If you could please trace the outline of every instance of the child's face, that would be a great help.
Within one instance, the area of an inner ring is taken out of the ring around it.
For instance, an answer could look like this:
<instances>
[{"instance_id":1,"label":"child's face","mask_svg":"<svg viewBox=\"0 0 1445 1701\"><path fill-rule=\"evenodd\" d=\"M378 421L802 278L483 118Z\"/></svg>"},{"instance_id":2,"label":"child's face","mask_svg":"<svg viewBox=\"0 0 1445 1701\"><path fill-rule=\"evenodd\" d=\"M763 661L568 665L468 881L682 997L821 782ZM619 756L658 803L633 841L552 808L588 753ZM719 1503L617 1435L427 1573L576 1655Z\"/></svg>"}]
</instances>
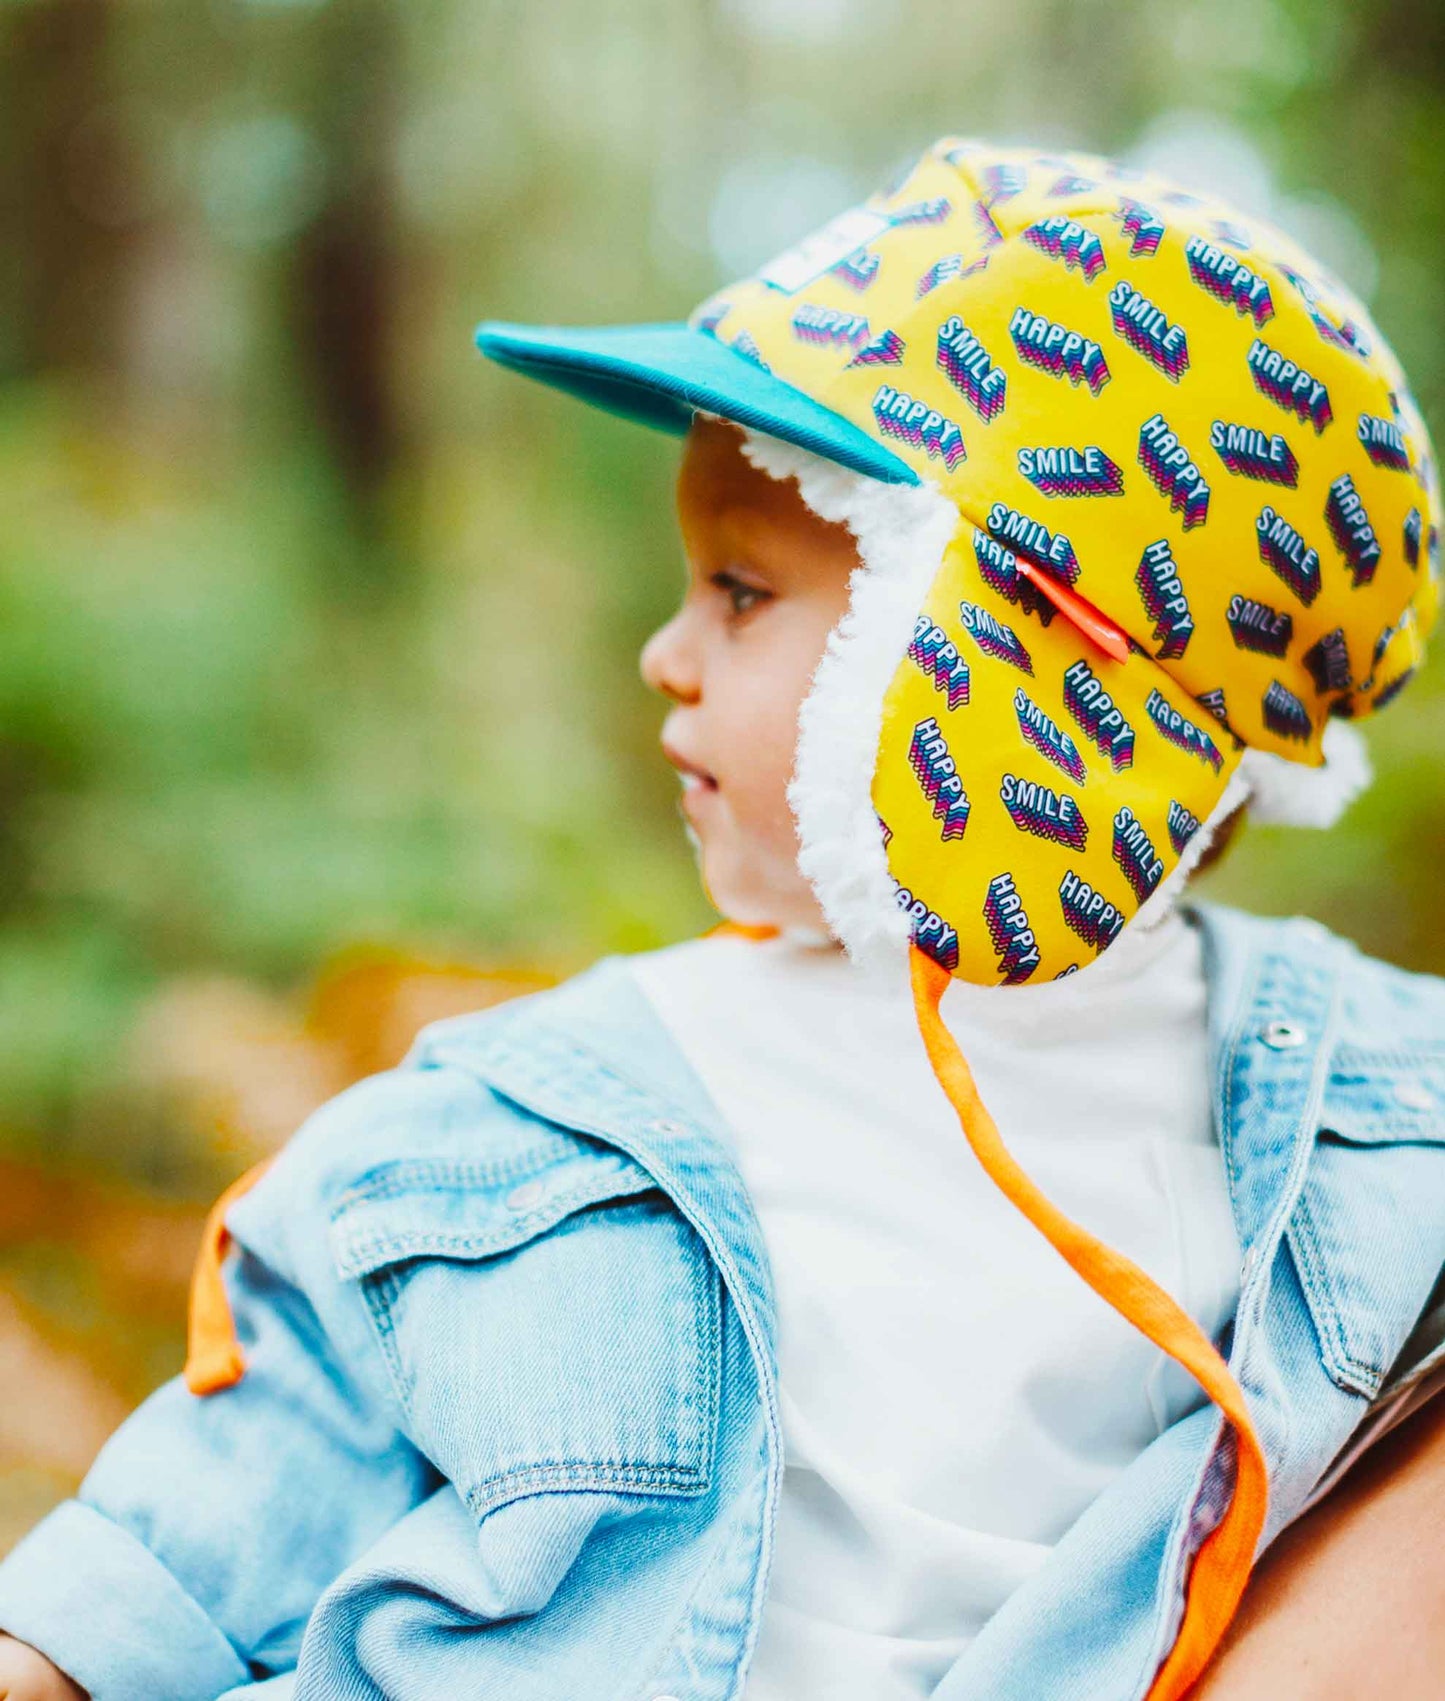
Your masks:
<instances>
[{"instance_id":1,"label":"child's face","mask_svg":"<svg viewBox=\"0 0 1445 1701\"><path fill-rule=\"evenodd\" d=\"M688 433L678 483L678 507L688 575L679 611L646 643L641 656L642 678L674 703L661 731L663 749L683 777L682 810L695 833L704 885L717 908L730 919L748 924L820 928L825 925L810 888L796 867L797 837L785 790L792 772L799 710L830 631L847 607L849 573L860 563L848 529L824 521L805 506L794 480L775 481L744 458L741 432L730 424L698 418Z\"/></svg>"}]
</instances>

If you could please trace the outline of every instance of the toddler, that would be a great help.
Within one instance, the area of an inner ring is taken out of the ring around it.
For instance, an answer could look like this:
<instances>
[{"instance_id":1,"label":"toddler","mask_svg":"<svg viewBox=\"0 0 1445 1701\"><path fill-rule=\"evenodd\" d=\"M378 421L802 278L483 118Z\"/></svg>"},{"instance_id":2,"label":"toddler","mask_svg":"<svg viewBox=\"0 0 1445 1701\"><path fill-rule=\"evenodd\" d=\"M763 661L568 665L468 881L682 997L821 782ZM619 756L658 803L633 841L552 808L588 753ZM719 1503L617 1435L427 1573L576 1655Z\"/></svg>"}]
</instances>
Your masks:
<instances>
[{"instance_id":1,"label":"toddler","mask_svg":"<svg viewBox=\"0 0 1445 1701\"><path fill-rule=\"evenodd\" d=\"M555 990L425 1029L404 1065L347 1091L218 1205L193 1288L191 1359L109 1442L83 1486L0 1566L0 1690L28 1701L84 1690L97 1700L918 1701L1171 1701L1199 1684L1262 1550L1439 1381L1442 1331L1423 1319L1445 1256L1445 987L1368 960L1317 926L1178 905L1181 885L1239 817L1327 826L1369 777L1355 721L1387 703L1417 667L1439 594L1434 463L1402 373L1358 302L1276 230L1111 162L945 139L894 185L676 324L599 330L482 326L486 354L611 409L686 435L677 495L687 577L680 609L644 649L642 675L670 704L661 739L721 929L664 951L607 960Z\"/></svg>"}]
</instances>

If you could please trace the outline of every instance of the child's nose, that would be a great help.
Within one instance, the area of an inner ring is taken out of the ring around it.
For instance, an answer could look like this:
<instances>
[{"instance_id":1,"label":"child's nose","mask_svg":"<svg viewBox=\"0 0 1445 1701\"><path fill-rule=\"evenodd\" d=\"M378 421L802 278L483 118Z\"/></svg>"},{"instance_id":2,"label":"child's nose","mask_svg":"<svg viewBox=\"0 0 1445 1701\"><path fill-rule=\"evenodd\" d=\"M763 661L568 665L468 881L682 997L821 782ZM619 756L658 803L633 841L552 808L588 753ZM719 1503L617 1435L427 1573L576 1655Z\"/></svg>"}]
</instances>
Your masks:
<instances>
[{"instance_id":1,"label":"child's nose","mask_svg":"<svg viewBox=\"0 0 1445 1701\"><path fill-rule=\"evenodd\" d=\"M640 657L640 673L646 685L675 702L688 703L697 701L700 696L700 677L695 646L689 642L684 616L680 612L653 634L643 647Z\"/></svg>"}]
</instances>

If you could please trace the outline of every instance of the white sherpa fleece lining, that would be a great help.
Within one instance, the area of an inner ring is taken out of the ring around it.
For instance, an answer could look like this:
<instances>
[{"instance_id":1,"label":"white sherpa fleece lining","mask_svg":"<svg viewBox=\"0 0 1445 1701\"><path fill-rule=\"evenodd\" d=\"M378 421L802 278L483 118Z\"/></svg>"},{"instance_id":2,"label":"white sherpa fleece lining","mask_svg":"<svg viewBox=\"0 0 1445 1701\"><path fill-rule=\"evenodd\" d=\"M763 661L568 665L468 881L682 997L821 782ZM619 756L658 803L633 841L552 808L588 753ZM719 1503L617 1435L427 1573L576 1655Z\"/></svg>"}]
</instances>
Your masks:
<instances>
[{"instance_id":1,"label":"white sherpa fleece lining","mask_svg":"<svg viewBox=\"0 0 1445 1701\"><path fill-rule=\"evenodd\" d=\"M861 564L851 575L849 607L830 635L800 712L795 764L787 796L799 830L799 869L811 883L832 932L857 962L896 960L907 948L910 929L896 902L871 792L885 693L911 638L916 617L961 520L955 505L933 484L893 485L869 478L786 442L744 428L744 454L774 480L795 479L805 504L823 519L846 525L854 536ZM1257 749L1246 751L1215 807L1191 840L1178 865L1141 908L1131 925L1151 926L1168 911L1221 824L1243 805L1257 823L1328 827L1371 781L1366 743L1356 728L1333 719L1323 737L1324 766L1312 768Z\"/></svg>"},{"instance_id":2,"label":"white sherpa fleece lining","mask_svg":"<svg viewBox=\"0 0 1445 1701\"><path fill-rule=\"evenodd\" d=\"M795 766L787 797L799 829L799 868L811 885L831 929L856 962L896 959L906 953L911 929L897 905L871 792L886 690L911 639L916 616L961 520L957 508L935 486L886 484L846 469L793 445L746 430L743 449L749 460L775 479L796 478L804 502L824 520L845 523L855 538L861 565L851 574L849 607L831 633L800 712Z\"/></svg>"}]
</instances>

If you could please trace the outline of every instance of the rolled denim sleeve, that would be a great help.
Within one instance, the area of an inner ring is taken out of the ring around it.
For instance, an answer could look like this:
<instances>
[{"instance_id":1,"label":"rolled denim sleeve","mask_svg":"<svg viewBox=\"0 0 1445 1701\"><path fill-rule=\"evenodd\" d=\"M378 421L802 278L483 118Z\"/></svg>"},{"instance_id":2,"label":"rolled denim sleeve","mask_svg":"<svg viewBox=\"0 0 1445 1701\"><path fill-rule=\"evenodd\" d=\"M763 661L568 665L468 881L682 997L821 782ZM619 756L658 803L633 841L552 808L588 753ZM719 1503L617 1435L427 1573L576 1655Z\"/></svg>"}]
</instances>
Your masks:
<instances>
[{"instance_id":1,"label":"rolled denim sleeve","mask_svg":"<svg viewBox=\"0 0 1445 1701\"><path fill-rule=\"evenodd\" d=\"M321 1131L299 1141L227 1216L237 1244L222 1272L248 1368L236 1385L205 1396L192 1395L179 1377L160 1388L112 1435L73 1499L51 1514L0 1565L0 1628L32 1644L100 1701L199 1701L294 1668L311 1608L333 1580L437 1485L437 1473L403 1434L386 1370L355 1285L336 1280L327 1253L327 1154L365 1144L366 1104L409 1095L393 1081L384 1088L353 1091L323 1111Z\"/></svg>"},{"instance_id":2,"label":"rolled denim sleeve","mask_svg":"<svg viewBox=\"0 0 1445 1701\"><path fill-rule=\"evenodd\" d=\"M234 1646L170 1571L127 1530L79 1499L62 1504L11 1552L0 1572L0 1619L8 1632L44 1652L98 1701L154 1701L161 1696L215 1696L245 1681L248 1670Z\"/></svg>"}]
</instances>

